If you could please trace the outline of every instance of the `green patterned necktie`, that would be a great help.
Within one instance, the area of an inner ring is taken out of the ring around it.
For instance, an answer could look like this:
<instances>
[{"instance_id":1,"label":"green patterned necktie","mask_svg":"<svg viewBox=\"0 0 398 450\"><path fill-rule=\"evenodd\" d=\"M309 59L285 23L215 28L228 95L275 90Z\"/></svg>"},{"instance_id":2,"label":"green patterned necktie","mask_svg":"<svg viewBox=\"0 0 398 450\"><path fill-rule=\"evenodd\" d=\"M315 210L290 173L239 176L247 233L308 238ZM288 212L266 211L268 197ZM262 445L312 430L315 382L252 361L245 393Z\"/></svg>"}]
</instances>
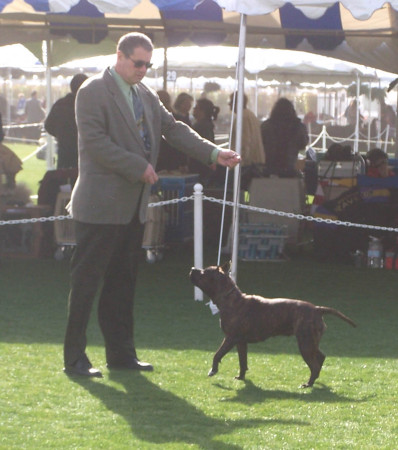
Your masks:
<instances>
[{"instance_id":1,"label":"green patterned necktie","mask_svg":"<svg viewBox=\"0 0 398 450\"><path fill-rule=\"evenodd\" d=\"M132 96L133 106L136 122L138 128L146 149L148 152L150 149L150 143L148 131L144 115L144 110L141 98L134 87L131 87L131 92Z\"/></svg>"}]
</instances>

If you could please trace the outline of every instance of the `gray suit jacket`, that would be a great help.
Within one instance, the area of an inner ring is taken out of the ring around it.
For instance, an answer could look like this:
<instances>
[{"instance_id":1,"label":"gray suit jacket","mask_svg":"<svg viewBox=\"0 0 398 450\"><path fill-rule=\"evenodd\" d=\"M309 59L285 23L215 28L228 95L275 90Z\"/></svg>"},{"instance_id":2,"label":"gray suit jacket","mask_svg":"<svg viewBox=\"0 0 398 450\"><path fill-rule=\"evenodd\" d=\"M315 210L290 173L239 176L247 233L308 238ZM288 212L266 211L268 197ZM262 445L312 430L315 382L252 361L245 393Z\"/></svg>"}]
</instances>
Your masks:
<instances>
[{"instance_id":1,"label":"gray suit jacket","mask_svg":"<svg viewBox=\"0 0 398 450\"><path fill-rule=\"evenodd\" d=\"M130 222L139 207L140 220L144 223L151 186L140 181L149 161L155 168L159 150L160 141L162 134L172 146L208 165L215 145L203 139L190 128L181 122L175 120L158 99L156 93L142 83L137 84L142 100L151 143L150 155L146 156L144 144L141 138L130 108L112 76L110 70L106 69L103 73L89 79L80 87L76 100L76 118L78 130L79 160L79 175L73 191L69 210L75 220L88 223L105 224L125 224Z\"/></svg>"}]
</instances>

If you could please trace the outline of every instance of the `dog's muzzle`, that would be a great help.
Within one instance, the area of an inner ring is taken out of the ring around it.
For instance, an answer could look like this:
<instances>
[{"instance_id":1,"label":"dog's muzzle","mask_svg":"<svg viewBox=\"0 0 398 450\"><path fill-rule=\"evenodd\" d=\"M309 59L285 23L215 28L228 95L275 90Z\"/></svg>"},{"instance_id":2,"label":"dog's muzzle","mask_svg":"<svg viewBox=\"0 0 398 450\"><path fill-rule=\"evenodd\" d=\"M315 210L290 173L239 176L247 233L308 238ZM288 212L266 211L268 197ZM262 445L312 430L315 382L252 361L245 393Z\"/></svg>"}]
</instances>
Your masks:
<instances>
[{"instance_id":1,"label":"dog's muzzle","mask_svg":"<svg viewBox=\"0 0 398 450\"><path fill-rule=\"evenodd\" d=\"M191 268L190 274L189 274L191 282L194 284L199 280L201 275L203 271L199 269L193 268Z\"/></svg>"}]
</instances>

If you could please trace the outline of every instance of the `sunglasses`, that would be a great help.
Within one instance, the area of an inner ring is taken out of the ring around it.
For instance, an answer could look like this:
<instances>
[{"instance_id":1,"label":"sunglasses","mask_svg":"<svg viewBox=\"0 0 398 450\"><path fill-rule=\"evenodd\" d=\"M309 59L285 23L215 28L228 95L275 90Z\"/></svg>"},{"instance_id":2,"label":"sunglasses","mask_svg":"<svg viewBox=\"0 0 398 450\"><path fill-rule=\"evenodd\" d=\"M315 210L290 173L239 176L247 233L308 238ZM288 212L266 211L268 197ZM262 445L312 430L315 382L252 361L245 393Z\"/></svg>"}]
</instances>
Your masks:
<instances>
[{"instance_id":1,"label":"sunglasses","mask_svg":"<svg viewBox=\"0 0 398 450\"><path fill-rule=\"evenodd\" d=\"M138 61L133 60L130 56L127 56L128 59L132 61L136 69L137 68L141 68L144 66L147 68L145 69L150 69L153 65L152 63L141 60L136 60Z\"/></svg>"}]
</instances>

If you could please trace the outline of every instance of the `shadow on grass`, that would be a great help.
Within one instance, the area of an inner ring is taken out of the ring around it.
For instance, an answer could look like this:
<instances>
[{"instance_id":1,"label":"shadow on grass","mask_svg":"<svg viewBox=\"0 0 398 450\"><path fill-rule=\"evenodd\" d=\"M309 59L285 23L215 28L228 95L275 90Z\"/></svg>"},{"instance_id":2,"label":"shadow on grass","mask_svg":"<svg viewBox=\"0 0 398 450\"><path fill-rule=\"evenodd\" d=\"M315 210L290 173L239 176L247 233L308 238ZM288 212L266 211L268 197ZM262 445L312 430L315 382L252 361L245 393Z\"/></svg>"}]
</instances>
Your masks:
<instances>
[{"instance_id":1,"label":"shadow on grass","mask_svg":"<svg viewBox=\"0 0 398 450\"><path fill-rule=\"evenodd\" d=\"M396 299L397 276L395 271L357 270L353 267L328 264L324 265L311 261L292 261L282 264L243 263L239 265L239 284L244 291L270 296L279 296L304 299L317 304L335 307L352 318L359 326L355 330L335 318L326 318L328 329L322 340L321 348L327 356L397 358L397 349L395 343L398 303ZM212 316L208 308L202 303L193 301L193 287L188 279L189 268L192 264L192 253L189 248L168 253L164 261L151 265L143 263L139 272L135 311L135 334L138 347L151 349L202 350L214 354L223 337L218 322L218 316ZM58 343L62 346L66 324L69 271L69 262L12 260L6 260L0 270L0 282L2 289L0 300L0 341L12 343ZM255 346L250 346L250 353L297 354L297 346L294 339L277 338ZM96 319L96 311L93 307L88 335L88 344L103 346L103 340Z\"/></svg>"},{"instance_id":2,"label":"shadow on grass","mask_svg":"<svg viewBox=\"0 0 398 450\"><path fill-rule=\"evenodd\" d=\"M244 388L236 391L236 396L223 401L228 402L234 402L249 405L260 403L270 400L300 400L306 402L333 403L344 403L346 402L353 403L358 401L332 392L326 385L316 383L313 388L300 389L300 392L296 392L277 390L265 390L255 385L249 380L244 380ZM215 385L223 388L222 385Z\"/></svg>"},{"instance_id":3,"label":"shadow on grass","mask_svg":"<svg viewBox=\"0 0 398 450\"><path fill-rule=\"evenodd\" d=\"M308 422L296 420L251 419L233 420L225 420L210 417L184 399L162 389L140 373L135 373L120 371L111 371L109 380L121 384L123 391L102 382L74 377L70 379L80 385L103 403L106 408L124 419L131 427L132 435L139 440L155 444L176 443L184 443L188 445L196 445L200 448L206 449L210 448L214 449L227 450L244 448L237 445L223 443L214 438L223 434L229 434L238 428L256 428L267 425L278 424L289 426L309 426Z\"/></svg>"}]
</instances>

